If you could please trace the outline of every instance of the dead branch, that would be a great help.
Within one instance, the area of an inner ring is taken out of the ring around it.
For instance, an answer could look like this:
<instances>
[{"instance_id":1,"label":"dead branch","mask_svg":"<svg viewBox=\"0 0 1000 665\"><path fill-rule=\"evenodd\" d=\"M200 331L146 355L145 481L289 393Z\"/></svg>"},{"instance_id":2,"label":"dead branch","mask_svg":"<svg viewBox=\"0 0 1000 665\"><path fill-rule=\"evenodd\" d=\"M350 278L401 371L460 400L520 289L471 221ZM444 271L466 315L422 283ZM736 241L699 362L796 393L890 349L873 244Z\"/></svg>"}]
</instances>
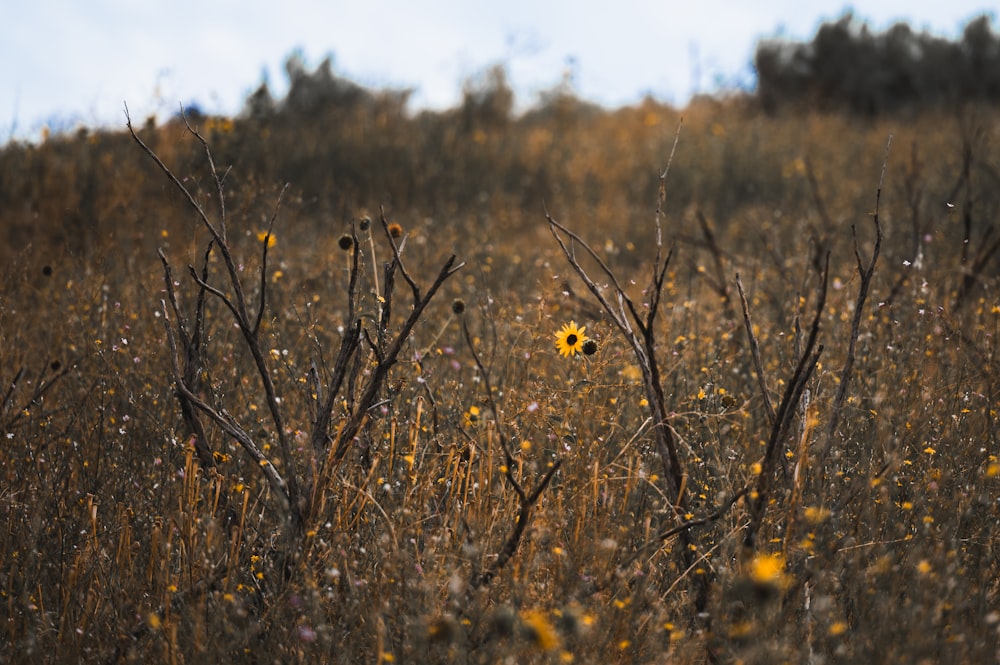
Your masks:
<instances>
[{"instance_id":1,"label":"dead branch","mask_svg":"<svg viewBox=\"0 0 1000 665\"><path fill-rule=\"evenodd\" d=\"M754 331L748 303L739 273L736 273L736 282L741 302L743 317L750 345L751 353L759 385L770 425L774 427L777 417L767 384L760 353L759 343Z\"/></svg>"},{"instance_id":2,"label":"dead branch","mask_svg":"<svg viewBox=\"0 0 1000 665\"><path fill-rule=\"evenodd\" d=\"M879 257L883 235L883 231L879 215L879 207L892 140L891 134L888 140L879 183L876 193L875 209L873 215L876 237L870 260L866 267L861 257L856 234L853 226L855 255L857 268L860 278L860 285L853 316L846 360L841 373L838 389L833 402L824 445L817 459L817 466L821 468L834 443L834 438L842 413L854 367L857 341L860 334L860 326L877 261Z\"/></svg>"},{"instance_id":3,"label":"dead branch","mask_svg":"<svg viewBox=\"0 0 1000 665\"><path fill-rule=\"evenodd\" d=\"M381 358L374 368L349 418L340 430L332 460L334 464L338 464L346 453L351 442L368 416L368 411L375 403L379 392L391 368L396 364L398 357L414 326L435 294L444 282L464 266L464 262L455 266L456 256L452 254L440 270L436 278L428 288L426 293L415 302L413 308L395 336L382 353ZM419 296L419 288L414 293Z\"/></svg>"},{"instance_id":4,"label":"dead branch","mask_svg":"<svg viewBox=\"0 0 1000 665\"><path fill-rule=\"evenodd\" d=\"M470 589L475 590L490 583L517 551L531 517L531 512L562 463L561 459L555 460L530 493L526 493L514 474L513 470L516 464L495 400L489 373L484 365L472 339L465 316L463 313L460 317L464 337L482 379L486 401L490 409L495 415L497 432L504 458L504 477L518 497L518 517L514 527L508 535L497 557L487 569L475 575L470 584Z\"/></svg>"},{"instance_id":5,"label":"dead branch","mask_svg":"<svg viewBox=\"0 0 1000 665\"><path fill-rule=\"evenodd\" d=\"M787 385L775 417L765 449L765 453L754 491L750 496L748 503L750 522L744 535L744 545L752 551L756 546L756 537L760 529L771 495L771 489L777 465L783 454L785 442L803 392L813 373L823 350L822 344L817 347L820 322L824 307L827 293L829 269L829 254L827 254L817 301L815 313L806 343L800 353L796 367Z\"/></svg>"},{"instance_id":6,"label":"dead branch","mask_svg":"<svg viewBox=\"0 0 1000 665\"><path fill-rule=\"evenodd\" d=\"M203 145L219 203L219 223L214 224L192 193L183 183L136 134L126 108L127 127L133 139L153 160L181 192L196 211L200 219L212 236L214 244L224 259L229 286L234 294L233 299L207 281L207 271L204 278L190 265L189 272L200 288L218 298L231 312L252 357L265 394L265 399L278 443L278 450L283 466L289 473L287 480L282 479L284 498L288 502L289 517L295 527L301 527L303 514L299 499L301 495L278 395L259 338L259 324L266 295L266 279L262 279L261 301L257 316L251 318L238 268L226 236L226 215L223 179L219 174L206 139L184 119L187 129ZM242 439L234 434L236 422L224 417L195 395L182 380L177 386L179 391L194 405L211 417L238 441L251 456L262 455L248 434ZM262 253L265 261L268 241L265 236ZM175 370L175 379L183 377L178 366ZM269 463L260 465L266 471L274 466Z\"/></svg>"}]
</instances>

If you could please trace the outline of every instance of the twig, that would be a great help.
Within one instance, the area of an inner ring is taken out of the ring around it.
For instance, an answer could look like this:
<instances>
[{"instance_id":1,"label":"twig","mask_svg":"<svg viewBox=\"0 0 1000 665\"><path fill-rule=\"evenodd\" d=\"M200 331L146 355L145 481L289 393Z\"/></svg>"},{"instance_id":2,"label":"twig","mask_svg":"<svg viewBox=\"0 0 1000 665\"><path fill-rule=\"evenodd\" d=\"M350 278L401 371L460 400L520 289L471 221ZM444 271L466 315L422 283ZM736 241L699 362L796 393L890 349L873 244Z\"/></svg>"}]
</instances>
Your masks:
<instances>
[{"instance_id":1,"label":"twig","mask_svg":"<svg viewBox=\"0 0 1000 665\"><path fill-rule=\"evenodd\" d=\"M256 319L253 326L253 334L256 336L260 328L265 310L266 296L267 260L269 246L274 224L284 195L290 185L287 182L280 191L274 206L273 211L268 223L268 228L262 243L262 257L260 273L260 291L261 295Z\"/></svg>"},{"instance_id":2,"label":"twig","mask_svg":"<svg viewBox=\"0 0 1000 665\"><path fill-rule=\"evenodd\" d=\"M489 584L502 569L516 552L530 518L531 511L561 465L562 460L558 459L552 464L529 496L520 501L520 507L516 524L496 558L487 569L475 577L470 585L473 590Z\"/></svg>"},{"instance_id":3,"label":"twig","mask_svg":"<svg viewBox=\"0 0 1000 665\"><path fill-rule=\"evenodd\" d=\"M612 319L630 346L643 374L647 400L653 410L657 445L665 466L666 477L673 500L681 504L682 471L673 433L669 425L655 352L655 334L652 324L657 313L666 269L670 262L671 254L659 265L655 266L649 309L645 320L640 315L631 299L624 291L617 278L589 244L546 212L551 231L571 266ZM598 264L614 286L614 294L618 302L617 308L612 305L601 289L582 266L559 232L568 236L574 244L582 247Z\"/></svg>"},{"instance_id":4,"label":"twig","mask_svg":"<svg viewBox=\"0 0 1000 665\"><path fill-rule=\"evenodd\" d=\"M22 407L15 409L9 421L4 422L0 419L0 427L4 431L9 431L25 413L25 409L39 403L44 396L69 370L68 363L48 381L42 379L37 382L37 387L24 402ZM0 406L0 416L7 413L11 399L25 369L21 367L10 382L6 393Z\"/></svg>"},{"instance_id":5,"label":"twig","mask_svg":"<svg viewBox=\"0 0 1000 665\"><path fill-rule=\"evenodd\" d=\"M768 418L769 424L773 427L777 418L767 385L760 354L759 342L754 331L748 303L739 273L736 273L736 281L741 303L745 328L747 332L753 361Z\"/></svg>"},{"instance_id":6,"label":"twig","mask_svg":"<svg viewBox=\"0 0 1000 665\"><path fill-rule=\"evenodd\" d=\"M179 373L182 380L193 392L198 392L198 387L202 381L202 349L205 297L206 289L200 288L196 302L194 330L188 331L185 318L181 311L173 283L172 270L162 250L158 249L158 254L163 265L167 296L175 317L175 328L184 352L184 368ZM216 467L216 462L208 443L204 426L191 402L177 389L175 393L181 406L182 416L194 437L194 446L200 462L206 468ZM214 241L210 241L205 253L202 274L203 281L207 279L208 261ZM169 339L171 331L168 326L168 341L173 352L177 354L176 341Z\"/></svg>"},{"instance_id":7,"label":"twig","mask_svg":"<svg viewBox=\"0 0 1000 665\"><path fill-rule=\"evenodd\" d=\"M731 320L736 318L726 278L722 251L718 244L715 234L708 220L700 209L695 213L707 246L713 258L716 274L716 281L711 285L723 301L727 317Z\"/></svg>"},{"instance_id":8,"label":"twig","mask_svg":"<svg viewBox=\"0 0 1000 665\"><path fill-rule=\"evenodd\" d=\"M296 528L301 527L303 512L299 502L300 492L294 471L295 467L276 389L258 335L259 331L251 320L240 275L226 237L226 215L223 179L218 173L206 139L185 120L186 128L204 147L211 175L216 186L220 217L218 225L213 224L205 210L197 201L192 193L147 145L136 135L126 108L127 127L133 139L152 159L182 193L198 214L199 218L209 231L225 263L229 284L236 299L231 298L216 287L212 286L190 266L190 272L195 282L203 289L220 299L232 313L253 360L264 389L265 399L273 424L283 466L290 474L286 484L290 518ZM185 388L182 383L179 387L185 395L194 396L193 392ZM265 299L265 291L261 290L261 301ZM261 285L266 286L266 278ZM194 404L203 410L193 399ZM265 237L265 254L267 241Z\"/></svg>"},{"instance_id":9,"label":"twig","mask_svg":"<svg viewBox=\"0 0 1000 665\"><path fill-rule=\"evenodd\" d=\"M670 163L661 175L656 216L656 251L652 266L651 285L647 287L648 299L646 317L642 316L614 273L591 246L578 235L554 219L546 210L545 215L552 233L569 263L613 321L631 348L642 373L644 389L652 415L654 436L658 453L664 466L666 489L675 511L675 519L686 513L687 500L684 492L688 482L677 451L676 435L670 423L656 353L657 348L654 323L659 310L667 269L672 256L672 250L664 259L660 220L666 196L665 182ZM615 307L576 257L575 248L579 245L595 261L614 288L612 296L618 303ZM681 554L685 568L689 568L697 558L698 547L692 540L687 529L680 531L682 538ZM709 597L709 577L703 576L698 578L694 602L696 612L701 613L707 605ZM679 138L675 137L674 148L671 152L671 161ZM568 244L563 235L569 238Z\"/></svg>"},{"instance_id":10,"label":"twig","mask_svg":"<svg viewBox=\"0 0 1000 665\"><path fill-rule=\"evenodd\" d=\"M384 208L380 205L380 223L393 251L393 255L398 266L404 278L410 286L413 293L414 305L420 302L420 288L406 270L400 258L400 249L396 242L395 238L390 231L388 222L385 215ZM384 291L389 292L388 287Z\"/></svg>"},{"instance_id":11,"label":"twig","mask_svg":"<svg viewBox=\"0 0 1000 665\"><path fill-rule=\"evenodd\" d=\"M685 520L679 524L662 530L649 539L646 543L640 546L628 557L621 562L618 568L625 568L639 559L651 548L660 546L672 537L698 527L714 523L726 515L739 500L747 495L752 486L746 485L730 497L714 511L700 518Z\"/></svg>"},{"instance_id":12,"label":"twig","mask_svg":"<svg viewBox=\"0 0 1000 665\"><path fill-rule=\"evenodd\" d=\"M825 443L817 460L817 467L821 469L824 462L832 447L852 376L856 353L856 347L865 305L880 252L883 235L879 214L879 207L892 141L892 134L888 140L877 191L873 218L876 234L875 243L870 260L866 267L860 255L856 233L854 237L854 247L857 269L861 279L853 316L846 360L841 372L839 385L831 408Z\"/></svg>"},{"instance_id":13,"label":"twig","mask_svg":"<svg viewBox=\"0 0 1000 665\"><path fill-rule=\"evenodd\" d=\"M517 521L496 558L487 569L474 576L470 584L470 590L475 590L490 583L517 551L530 518L532 510L562 464L562 459L556 459L530 493L526 493L514 474L515 460L512 454L510 444L501 421L489 375L473 342L465 315L460 315L463 333L482 380L487 404L495 416L497 432L505 459L504 468L504 477L517 495L519 507Z\"/></svg>"},{"instance_id":14,"label":"twig","mask_svg":"<svg viewBox=\"0 0 1000 665\"><path fill-rule=\"evenodd\" d=\"M797 364L779 405L765 450L765 454L757 480L756 487L749 502L750 522L744 537L745 546L751 549L756 548L756 536L760 529L767 506L771 497L771 488L776 466L781 455L796 408L818 362L823 350L823 345L816 346L817 342L821 317L824 309L827 292L829 269L829 254L827 254L815 313L806 343L802 350Z\"/></svg>"},{"instance_id":15,"label":"twig","mask_svg":"<svg viewBox=\"0 0 1000 665\"><path fill-rule=\"evenodd\" d=\"M464 262L455 266L456 256L452 254L440 270L437 276L424 295L416 302L408 317L401 326L395 337L383 352L383 357L374 368L350 417L338 434L336 447L332 459L333 464L339 463L351 442L367 418L368 409L373 405L390 369L394 366L405 342L430 301L444 282L464 266ZM418 288L414 293L420 293Z\"/></svg>"},{"instance_id":16,"label":"twig","mask_svg":"<svg viewBox=\"0 0 1000 665\"><path fill-rule=\"evenodd\" d=\"M291 500L288 485L281 475L257 446L250 435L229 415L214 408L192 392L185 382L180 368L179 357L174 331L169 324L169 311L165 302L161 301L161 310L164 316L168 342L171 354L176 389L188 402L204 413L228 434L233 437L261 468L272 489L286 508L290 508Z\"/></svg>"}]
</instances>

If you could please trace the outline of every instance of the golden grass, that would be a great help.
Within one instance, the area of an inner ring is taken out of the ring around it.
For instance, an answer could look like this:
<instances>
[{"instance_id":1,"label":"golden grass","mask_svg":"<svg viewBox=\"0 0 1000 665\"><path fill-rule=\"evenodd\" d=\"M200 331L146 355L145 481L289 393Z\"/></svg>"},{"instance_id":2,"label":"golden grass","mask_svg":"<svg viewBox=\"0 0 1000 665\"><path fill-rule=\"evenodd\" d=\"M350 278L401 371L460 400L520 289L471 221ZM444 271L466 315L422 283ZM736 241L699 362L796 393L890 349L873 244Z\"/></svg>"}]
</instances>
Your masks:
<instances>
[{"instance_id":1,"label":"golden grass","mask_svg":"<svg viewBox=\"0 0 1000 665\"><path fill-rule=\"evenodd\" d=\"M181 412L168 329L183 351L177 312L194 321L199 290L187 264L229 299L235 296L220 250L187 202L125 133L83 134L7 149L0 156L0 199L9 239L0 305L0 504L5 518L0 543L0 644L14 661L520 662L986 662L997 650L997 340L1000 325L995 256L997 122L989 110L871 121L824 115L762 116L744 101L698 101L686 110L662 199L657 192L681 114L651 102L612 112L585 110L563 100L545 112L501 123L445 114L413 117L379 106L335 109L313 119L212 121L200 127L224 176L229 244L251 313L267 292L257 338L276 402L264 390L258 361L220 296L206 296L203 344L189 388L245 431L261 458L202 411L204 459ZM580 238L566 245L616 308L613 282L583 250L587 242L643 317L652 304L654 265L663 266L658 315L650 325L664 415L679 463L675 484L657 430L657 405L636 351L554 241L545 211ZM180 124L136 131L217 223L219 198L201 147ZM873 255L875 197L890 132L894 136L878 212L886 235L859 321L854 362L837 426L829 427L849 348L863 270ZM814 316L822 350L769 460L767 443L774 427L759 380L777 410L803 352ZM347 360L318 447L314 425L354 321L363 333ZM395 339L452 253L465 265L441 282L386 364ZM596 353L560 354L555 336L573 321L597 344ZM283 505L262 465L301 488L293 507ZM738 272L760 357L755 364L737 290ZM172 310L157 247L170 264L179 309ZM831 255L824 302L821 272L826 250ZM655 263L658 200L663 254ZM292 183L275 215L275 201L286 180Z\"/></svg>"}]
</instances>

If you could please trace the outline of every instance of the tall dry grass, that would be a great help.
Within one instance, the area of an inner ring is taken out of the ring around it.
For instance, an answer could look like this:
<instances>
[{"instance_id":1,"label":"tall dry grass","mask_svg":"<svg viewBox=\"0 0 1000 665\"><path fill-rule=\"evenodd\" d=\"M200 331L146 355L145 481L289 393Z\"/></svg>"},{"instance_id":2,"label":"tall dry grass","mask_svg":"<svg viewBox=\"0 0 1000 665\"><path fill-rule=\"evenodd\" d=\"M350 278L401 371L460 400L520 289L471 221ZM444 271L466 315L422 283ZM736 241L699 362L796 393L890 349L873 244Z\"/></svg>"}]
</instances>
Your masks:
<instances>
[{"instance_id":1,"label":"tall dry grass","mask_svg":"<svg viewBox=\"0 0 1000 665\"><path fill-rule=\"evenodd\" d=\"M651 103L607 113L562 99L522 119L437 114L410 118L391 105L332 108L308 122L202 119L191 123L206 144L181 124L135 128L163 169L125 133L81 133L34 146L8 146L0 158L2 212L8 235L0 316L2 507L6 526L0 539L0 633L7 657L17 661L600 662L989 662L997 654L997 340L995 116L988 110L865 122L827 115L762 116L742 102L697 101L683 113ZM572 320L597 344L592 354L559 355L554 336ZM660 186L679 124L681 137Z\"/></svg>"}]
</instances>

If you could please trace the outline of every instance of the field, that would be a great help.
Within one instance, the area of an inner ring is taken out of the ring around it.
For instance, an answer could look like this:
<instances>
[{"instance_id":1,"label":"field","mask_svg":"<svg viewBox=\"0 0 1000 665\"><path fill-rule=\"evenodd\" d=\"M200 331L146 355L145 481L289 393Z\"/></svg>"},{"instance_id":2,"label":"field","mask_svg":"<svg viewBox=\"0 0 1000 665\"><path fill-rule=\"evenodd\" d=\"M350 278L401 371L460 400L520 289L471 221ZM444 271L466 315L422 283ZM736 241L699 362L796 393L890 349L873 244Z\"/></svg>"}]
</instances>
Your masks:
<instances>
[{"instance_id":1,"label":"field","mask_svg":"<svg viewBox=\"0 0 1000 665\"><path fill-rule=\"evenodd\" d=\"M159 125L132 117L130 128L52 137L38 145L8 145L0 155L0 216L6 236L0 311L0 646L11 662L606 663L994 662L1000 649L998 399L1000 131L996 109L976 106L879 118L800 112L761 113L752 99L695 99L683 112L649 101L630 109L600 110L560 93L524 117L512 117L501 87L486 88L449 113L410 115L396 94L351 97L235 119L190 116Z\"/></svg>"}]
</instances>

